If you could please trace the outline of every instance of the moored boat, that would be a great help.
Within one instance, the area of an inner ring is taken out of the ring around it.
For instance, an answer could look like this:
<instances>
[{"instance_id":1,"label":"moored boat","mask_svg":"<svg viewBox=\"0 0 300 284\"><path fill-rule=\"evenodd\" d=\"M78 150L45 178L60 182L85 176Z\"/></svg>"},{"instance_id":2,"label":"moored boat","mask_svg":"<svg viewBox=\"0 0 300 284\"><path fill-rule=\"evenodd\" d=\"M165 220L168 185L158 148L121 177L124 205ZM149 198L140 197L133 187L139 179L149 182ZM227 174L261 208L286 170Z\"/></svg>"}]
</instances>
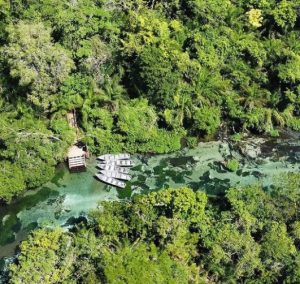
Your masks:
<instances>
[{"instance_id":1,"label":"moored boat","mask_svg":"<svg viewBox=\"0 0 300 284\"><path fill-rule=\"evenodd\" d=\"M123 153L121 154L108 154L102 155L97 157L98 160L109 161L125 160L130 159L130 154Z\"/></svg>"},{"instance_id":2,"label":"moored boat","mask_svg":"<svg viewBox=\"0 0 300 284\"><path fill-rule=\"evenodd\" d=\"M95 176L101 181L110 185L117 186L115 187L125 188L126 186L127 185L123 182L111 177L108 177L102 174L96 174Z\"/></svg>"},{"instance_id":3,"label":"moored boat","mask_svg":"<svg viewBox=\"0 0 300 284\"><path fill-rule=\"evenodd\" d=\"M131 167L134 166L134 162L131 160L117 160L116 163L117 166L127 167Z\"/></svg>"},{"instance_id":4,"label":"moored boat","mask_svg":"<svg viewBox=\"0 0 300 284\"><path fill-rule=\"evenodd\" d=\"M110 177L123 180L130 180L133 178L130 175L118 172L119 171L111 171L104 170L100 171L100 173L108 177Z\"/></svg>"},{"instance_id":5,"label":"moored boat","mask_svg":"<svg viewBox=\"0 0 300 284\"><path fill-rule=\"evenodd\" d=\"M115 161L103 161L102 165L103 164L112 165L112 166L127 167L131 167L135 165L133 161L131 160L117 160Z\"/></svg>"},{"instance_id":6,"label":"moored boat","mask_svg":"<svg viewBox=\"0 0 300 284\"><path fill-rule=\"evenodd\" d=\"M110 164L106 164L102 163L100 164L96 164L98 165L96 166L102 170L109 171L114 171L122 173L127 174L129 173L129 169L127 168L122 168L115 165Z\"/></svg>"}]
</instances>

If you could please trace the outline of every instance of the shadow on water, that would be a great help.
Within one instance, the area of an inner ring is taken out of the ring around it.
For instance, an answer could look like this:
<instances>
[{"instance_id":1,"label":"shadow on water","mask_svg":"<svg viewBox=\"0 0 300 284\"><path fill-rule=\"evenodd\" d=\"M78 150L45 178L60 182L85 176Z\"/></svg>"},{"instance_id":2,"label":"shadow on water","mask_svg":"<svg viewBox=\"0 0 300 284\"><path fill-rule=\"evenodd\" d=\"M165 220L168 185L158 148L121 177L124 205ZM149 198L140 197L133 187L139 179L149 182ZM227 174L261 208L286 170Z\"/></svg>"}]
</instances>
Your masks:
<instances>
[{"instance_id":1,"label":"shadow on water","mask_svg":"<svg viewBox=\"0 0 300 284\"><path fill-rule=\"evenodd\" d=\"M191 182L188 183L188 186L194 190L203 190L208 194L214 196L218 195L225 192L229 187L230 189L231 182L230 184L230 179L220 179L215 177L211 177L209 171L203 174L200 178L199 176L199 181L195 181Z\"/></svg>"},{"instance_id":2,"label":"shadow on water","mask_svg":"<svg viewBox=\"0 0 300 284\"><path fill-rule=\"evenodd\" d=\"M65 175L67 170L64 164L59 164L56 170L56 174L55 175L51 181L51 183L55 184L58 188L61 184L58 182L61 181L64 177Z\"/></svg>"},{"instance_id":3,"label":"shadow on water","mask_svg":"<svg viewBox=\"0 0 300 284\"><path fill-rule=\"evenodd\" d=\"M195 160L192 156L182 156L184 157L180 157L170 158L166 159L170 164L173 168L174 167L186 168L187 164L194 165L196 161Z\"/></svg>"},{"instance_id":4,"label":"shadow on water","mask_svg":"<svg viewBox=\"0 0 300 284\"><path fill-rule=\"evenodd\" d=\"M224 167L224 165L223 165L219 162L214 161L214 162L208 164L209 167L213 170L214 170L219 173L226 173L227 171Z\"/></svg>"},{"instance_id":5,"label":"shadow on water","mask_svg":"<svg viewBox=\"0 0 300 284\"><path fill-rule=\"evenodd\" d=\"M179 184L184 184L185 182L184 176L188 175L188 171L184 171L180 172L172 170L167 170L165 173L167 176L171 178L174 183Z\"/></svg>"},{"instance_id":6,"label":"shadow on water","mask_svg":"<svg viewBox=\"0 0 300 284\"><path fill-rule=\"evenodd\" d=\"M82 223L87 224L87 222L88 220L86 216L80 216L78 217L70 217L67 221L63 226L64 227L71 227L75 225L81 224Z\"/></svg>"},{"instance_id":7,"label":"shadow on water","mask_svg":"<svg viewBox=\"0 0 300 284\"><path fill-rule=\"evenodd\" d=\"M153 170L154 175L161 175L168 166L168 163L166 159L165 159L161 161L159 165L154 167Z\"/></svg>"},{"instance_id":8,"label":"shadow on water","mask_svg":"<svg viewBox=\"0 0 300 284\"><path fill-rule=\"evenodd\" d=\"M50 197L58 196L59 193L56 191L54 191L47 187L43 187L34 194L25 195L23 198L16 201L8 206L0 207L0 218L3 222L0 222L0 245L5 245L15 241L15 234L18 233L22 226L22 225L17 215L20 211L25 210L31 209L38 203L46 200Z\"/></svg>"},{"instance_id":9,"label":"shadow on water","mask_svg":"<svg viewBox=\"0 0 300 284\"><path fill-rule=\"evenodd\" d=\"M131 189L132 183L129 182L125 185L127 186L123 189L117 189L117 194L119 195L117 195L120 200L128 199L132 196L131 195L132 190Z\"/></svg>"}]
</instances>

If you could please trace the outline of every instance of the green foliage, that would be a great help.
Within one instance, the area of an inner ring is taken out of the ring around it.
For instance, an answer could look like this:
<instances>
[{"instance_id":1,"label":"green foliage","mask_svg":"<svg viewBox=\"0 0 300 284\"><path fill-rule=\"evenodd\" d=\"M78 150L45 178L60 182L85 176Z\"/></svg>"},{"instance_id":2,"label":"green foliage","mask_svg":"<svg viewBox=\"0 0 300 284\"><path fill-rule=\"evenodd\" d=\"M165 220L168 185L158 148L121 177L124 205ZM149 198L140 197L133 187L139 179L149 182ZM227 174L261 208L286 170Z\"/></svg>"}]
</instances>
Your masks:
<instances>
[{"instance_id":1,"label":"green foliage","mask_svg":"<svg viewBox=\"0 0 300 284\"><path fill-rule=\"evenodd\" d=\"M111 153L116 153L121 152L123 148L122 137L121 135L111 133L109 130L105 130L98 128L100 129L95 129L87 130L86 134L82 141L88 145L89 145L91 151L95 153L101 153L103 154L108 152Z\"/></svg>"},{"instance_id":2,"label":"green foliage","mask_svg":"<svg viewBox=\"0 0 300 284\"><path fill-rule=\"evenodd\" d=\"M139 100L135 101L132 101L130 105L122 105L119 112L118 125L120 131L125 133L128 137L128 140L134 142L142 142L140 143L147 142L154 135L157 130L156 124L157 120L156 114L153 108L149 107L146 100Z\"/></svg>"},{"instance_id":3,"label":"green foliage","mask_svg":"<svg viewBox=\"0 0 300 284\"><path fill-rule=\"evenodd\" d=\"M278 130L276 129L272 129L269 133L271 137L279 137L280 135Z\"/></svg>"},{"instance_id":4,"label":"green foliage","mask_svg":"<svg viewBox=\"0 0 300 284\"><path fill-rule=\"evenodd\" d=\"M297 19L297 5L299 5L299 2L295 1L282 0L277 4L275 10L274 8L273 14L275 21L280 27L285 28L293 28Z\"/></svg>"},{"instance_id":5,"label":"green foliage","mask_svg":"<svg viewBox=\"0 0 300 284\"><path fill-rule=\"evenodd\" d=\"M265 277L271 280L277 280L281 273L282 267L288 265L292 258L296 253L296 248L294 245L293 241L287 233L287 229L285 224L279 224L275 222L268 225L270 226L264 236L262 240L262 259L266 266L270 266L274 269L266 271L264 277Z\"/></svg>"},{"instance_id":6,"label":"green foliage","mask_svg":"<svg viewBox=\"0 0 300 284\"><path fill-rule=\"evenodd\" d=\"M9 21L10 15L10 6L9 1L5 0L1 0L0 3L0 40L2 41L5 39L6 33L5 31Z\"/></svg>"},{"instance_id":7,"label":"green foliage","mask_svg":"<svg viewBox=\"0 0 300 284\"><path fill-rule=\"evenodd\" d=\"M89 91L90 85L89 78L80 74L74 74L68 77L64 82L60 89L60 92L56 99L53 103L52 110L70 110L82 107L84 102L84 97L86 97Z\"/></svg>"},{"instance_id":8,"label":"green foliage","mask_svg":"<svg viewBox=\"0 0 300 284\"><path fill-rule=\"evenodd\" d=\"M25 189L25 183L22 170L18 167L14 165L7 161L1 161L0 164L0 198L5 201L8 202L15 196L20 192Z\"/></svg>"},{"instance_id":9,"label":"green foliage","mask_svg":"<svg viewBox=\"0 0 300 284\"><path fill-rule=\"evenodd\" d=\"M227 167L229 171L236 172L239 168L239 161L235 159L231 159L226 162L226 167Z\"/></svg>"},{"instance_id":10,"label":"green foliage","mask_svg":"<svg viewBox=\"0 0 300 284\"><path fill-rule=\"evenodd\" d=\"M70 283L138 283L207 283L212 280L216 283L237 283L241 282L258 283L297 283L299 279L299 248L298 243L300 236L299 217L297 213L300 200L299 193L299 173L282 178L275 192L266 192L261 187L233 188L228 190L221 206L200 191L195 192L187 188L162 190L145 195L137 195L129 202L102 202L98 208L91 212L88 224L77 225L71 232L63 232L57 229L51 230L44 229L34 232L30 238L21 244L21 252L17 262L10 267L11 283L58 283L64 280Z\"/></svg>"},{"instance_id":11,"label":"green foliage","mask_svg":"<svg viewBox=\"0 0 300 284\"><path fill-rule=\"evenodd\" d=\"M21 246L22 253L19 257L22 266L12 265L11 270L12 276L9 282L14 284L23 283L57 283L68 279L71 271L74 254L72 244L73 240L70 236L64 235L61 229L57 229L52 231L42 230L36 230L28 240L23 242Z\"/></svg>"},{"instance_id":12,"label":"green foliage","mask_svg":"<svg viewBox=\"0 0 300 284\"><path fill-rule=\"evenodd\" d=\"M98 153L112 152L116 153L124 150L131 153L139 152L146 153L152 152L159 153L167 153L181 149L181 138L185 135L185 131L181 130L176 131L168 131L164 129L159 129L157 123L158 118L154 109L150 107L145 99L139 100L133 100L129 103L122 102L118 109L113 112L107 109L98 107L94 108L87 107L88 109L87 115L83 117L86 129L86 133L83 141L87 143L92 151Z\"/></svg>"},{"instance_id":13,"label":"green foliage","mask_svg":"<svg viewBox=\"0 0 300 284\"><path fill-rule=\"evenodd\" d=\"M260 254L261 249L259 245L248 232L240 232L235 225L222 222L211 231L213 234L211 242L212 243L206 244L210 250L206 257L207 257L208 268L212 273L214 275L223 282L228 282L235 281L239 279L250 279L254 276L255 278L255 272L262 269ZM236 259L234 259L233 255L237 255Z\"/></svg>"},{"instance_id":14,"label":"green foliage","mask_svg":"<svg viewBox=\"0 0 300 284\"><path fill-rule=\"evenodd\" d=\"M125 145L125 149L128 149L129 152L138 152L153 153L153 152L162 154L165 153L173 152L181 149L181 140L184 134L185 134L184 131L177 131L179 132L172 131L172 132L161 129L157 129L154 133L152 137L146 142L148 143L138 145L135 143L130 142Z\"/></svg>"},{"instance_id":15,"label":"green foliage","mask_svg":"<svg viewBox=\"0 0 300 284\"><path fill-rule=\"evenodd\" d=\"M54 173L54 167L58 161L62 159L68 147L74 140L74 131L70 129L65 120L60 119L56 119L51 122L52 131L48 129L45 121L37 119L29 115L19 118L13 113L2 113L0 120L0 129L1 133L0 144L1 146L0 159L4 161L5 171L1 173L1 183L0 198L9 201L13 195L25 189L25 184L27 188L33 188L41 185L53 177ZM16 175L12 182L7 179L13 175ZM8 175L3 174L6 170ZM7 183L11 183L10 187Z\"/></svg>"},{"instance_id":16,"label":"green foliage","mask_svg":"<svg viewBox=\"0 0 300 284\"><path fill-rule=\"evenodd\" d=\"M295 173L290 173L281 176L277 181L277 186L274 190L273 194L277 201L277 206L281 211L284 215L287 220L292 221L296 220L298 215L297 211L300 205L300 194L299 190L300 186L300 178L299 174Z\"/></svg>"},{"instance_id":17,"label":"green foliage","mask_svg":"<svg viewBox=\"0 0 300 284\"><path fill-rule=\"evenodd\" d=\"M300 62L300 56L296 55L294 57L293 55L290 59L289 58L285 64L279 64L278 68L279 74L279 78L286 82L293 82L291 83L299 82L300 80L300 66L299 68Z\"/></svg>"},{"instance_id":18,"label":"green foliage","mask_svg":"<svg viewBox=\"0 0 300 284\"><path fill-rule=\"evenodd\" d=\"M8 44L2 49L3 55L10 69L10 74L13 78L17 78L19 86L24 87L27 92L26 95L29 101L45 110L49 109L53 100L53 96L57 93L61 83L66 79L73 66L73 62L69 57L67 51L60 46L51 42L50 30L45 27L42 23L30 24L23 22L19 22L18 24L9 26L7 30L8 34Z\"/></svg>"},{"instance_id":19,"label":"green foliage","mask_svg":"<svg viewBox=\"0 0 300 284\"><path fill-rule=\"evenodd\" d=\"M193 117L195 122L194 126L196 131L203 131L209 136L214 134L217 130L221 123L220 116L220 109L217 107L204 107L196 110L194 115Z\"/></svg>"},{"instance_id":20,"label":"green foliage","mask_svg":"<svg viewBox=\"0 0 300 284\"><path fill-rule=\"evenodd\" d=\"M241 133L237 133L233 134L230 138L235 142L237 142L241 141L241 140L243 137Z\"/></svg>"},{"instance_id":21,"label":"green foliage","mask_svg":"<svg viewBox=\"0 0 300 284\"><path fill-rule=\"evenodd\" d=\"M180 149L181 145L180 140L183 134L181 131L172 132L157 128L157 116L153 108L149 107L147 100L133 100L130 105L123 105L120 107L118 119L118 127L120 132L126 134L126 140L125 149L130 152L150 152L165 153L174 151Z\"/></svg>"},{"instance_id":22,"label":"green foliage","mask_svg":"<svg viewBox=\"0 0 300 284\"><path fill-rule=\"evenodd\" d=\"M112 254L110 251L104 251L103 256L104 273L108 283L164 283L188 283L190 277L189 273L184 264L179 263L174 260L165 252L159 253L155 245L149 245L141 244L134 246L125 246L119 250L116 254Z\"/></svg>"},{"instance_id":23,"label":"green foliage","mask_svg":"<svg viewBox=\"0 0 300 284\"><path fill-rule=\"evenodd\" d=\"M253 27L258 28L262 26L262 22L263 20L262 15L262 11L259 9L252 9L247 13L249 20L249 22Z\"/></svg>"},{"instance_id":24,"label":"green foliage","mask_svg":"<svg viewBox=\"0 0 300 284\"><path fill-rule=\"evenodd\" d=\"M190 148L196 148L198 144L198 138L196 137L187 137L186 140L187 146Z\"/></svg>"}]
</instances>

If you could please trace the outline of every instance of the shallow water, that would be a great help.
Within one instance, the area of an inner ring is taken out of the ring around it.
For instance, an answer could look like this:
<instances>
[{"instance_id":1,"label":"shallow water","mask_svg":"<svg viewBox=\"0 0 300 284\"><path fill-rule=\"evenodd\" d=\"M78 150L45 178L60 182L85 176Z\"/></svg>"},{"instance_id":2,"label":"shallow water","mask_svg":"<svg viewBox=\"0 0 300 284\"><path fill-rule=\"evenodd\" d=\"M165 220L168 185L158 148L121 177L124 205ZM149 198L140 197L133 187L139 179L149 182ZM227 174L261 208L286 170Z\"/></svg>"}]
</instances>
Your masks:
<instances>
[{"instance_id":1,"label":"shallow water","mask_svg":"<svg viewBox=\"0 0 300 284\"><path fill-rule=\"evenodd\" d=\"M136 166L130 171L133 178L127 185L125 189L117 189L99 182L93 176L97 171L95 167L96 159L90 159L88 163L87 172L70 174L65 165L61 165L57 168L55 178L50 182L35 191L31 191L11 205L0 207L0 271L5 259L14 255L18 244L27 236L30 231L38 226L53 226L58 225L67 227L73 223L74 219L85 215L89 210L97 207L98 202L105 200L118 200L127 199L134 195L171 187L176 188L184 186L188 186L195 190L202 190L211 195L221 194L231 186L243 186L257 183L267 188L271 186L275 176L288 172L299 172L300 162L300 144L298 139L282 141L268 141L262 145L262 154L255 160L246 158L227 144L219 142L200 143L196 149L184 150L169 155L141 156L134 156ZM227 171L222 164L227 158L234 158L240 161L240 169L235 173Z\"/></svg>"}]
</instances>

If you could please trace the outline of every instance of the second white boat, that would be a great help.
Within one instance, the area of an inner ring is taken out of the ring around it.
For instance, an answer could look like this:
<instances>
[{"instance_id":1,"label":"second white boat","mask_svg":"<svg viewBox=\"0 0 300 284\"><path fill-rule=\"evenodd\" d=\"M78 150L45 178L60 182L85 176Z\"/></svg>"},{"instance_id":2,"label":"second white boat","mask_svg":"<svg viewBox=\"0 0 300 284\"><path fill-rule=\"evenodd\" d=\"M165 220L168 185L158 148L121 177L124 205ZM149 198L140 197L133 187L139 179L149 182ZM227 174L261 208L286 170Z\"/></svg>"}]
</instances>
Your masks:
<instances>
[{"instance_id":1,"label":"second white boat","mask_svg":"<svg viewBox=\"0 0 300 284\"><path fill-rule=\"evenodd\" d=\"M129 172L129 168L122 168L114 165L108 164L97 164L97 167L101 169L101 170L110 171L116 171L121 173L128 174Z\"/></svg>"},{"instance_id":2,"label":"second white boat","mask_svg":"<svg viewBox=\"0 0 300 284\"><path fill-rule=\"evenodd\" d=\"M128 181L132 179L132 177L130 175L118 172L119 171L111 171L104 170L100 171L100 173L108 177L114 178L122 180L126 180Z\"/></svg>"}]
</instances>

